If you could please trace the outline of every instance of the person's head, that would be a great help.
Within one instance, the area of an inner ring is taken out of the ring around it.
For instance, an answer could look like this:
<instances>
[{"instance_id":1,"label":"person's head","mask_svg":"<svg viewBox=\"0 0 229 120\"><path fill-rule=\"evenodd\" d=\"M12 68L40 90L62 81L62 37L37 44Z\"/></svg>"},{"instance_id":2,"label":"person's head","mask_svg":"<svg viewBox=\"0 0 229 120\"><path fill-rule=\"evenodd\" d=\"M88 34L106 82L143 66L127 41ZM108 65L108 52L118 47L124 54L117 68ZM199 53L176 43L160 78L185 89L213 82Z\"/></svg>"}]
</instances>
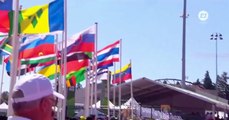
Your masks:
<instances>
[{"instance_id":1,"label":"person's head","mask_svg":"<svg viewBox=\"0 0 229 120\"><path fill-rule=\"evenodd\" d=\"M64 99L64 96L54 91L53 92L52 86L49 79L39 74L33 74L24 77L16 82L16 83L13 89L12 98L12 105L14 112L15 115L29 118L33 120L49 120L53 119L54 112L53 112L52 108L55 104L56 102L55 97L62 99Z\"/></svg>"},{"instance_id":2,"label":"person's head","mask_svg":"<svg viewBox=\"0 0 229 120\"><path fill-rule=\"evenodd\" d=\"M94 119L90 116L89 116L85 119L88 120L92 120Z\"/></svg>"},{"instance_id":3,"label":"person's head","mask_svg":"<svg viewBox=\"0 0 229 120\"><path fill-rule=\"evenodd\" d=\"M90 116L92 119L93 120L97 119L96 118L94 114L91 114Z\"/></svg>"}]
</instances>

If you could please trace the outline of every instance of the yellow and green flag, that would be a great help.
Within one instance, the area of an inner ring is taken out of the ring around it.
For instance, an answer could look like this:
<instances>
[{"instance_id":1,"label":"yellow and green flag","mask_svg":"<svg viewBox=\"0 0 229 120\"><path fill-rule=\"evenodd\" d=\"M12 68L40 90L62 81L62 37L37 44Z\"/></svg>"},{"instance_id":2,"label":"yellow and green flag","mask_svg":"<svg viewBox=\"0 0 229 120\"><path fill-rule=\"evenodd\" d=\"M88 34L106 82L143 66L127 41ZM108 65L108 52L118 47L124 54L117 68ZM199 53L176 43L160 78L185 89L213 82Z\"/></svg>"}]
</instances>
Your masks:
<instances>
[{"instance_id":1,"label":"yellow and green flag","mask_svg":"<svg viewBox=\"0 0 229 120\"><path fill-rule=\"evenodd\" d=\"M43 75L47 77L52 80L53 79L55 78L55 74L59 74L60 72L60 66L55 64L52 64L52 65L45 67L38 72L38 73Z\"/></svg>"},{"instance_id":2,"label":"yellow and green flag","mask_svg":"<svg viewBox=\"0 0 229 120\"><path fill-rule=\"evenodd\" d=\"M63 31L64 27L64 4L63 0L56 0L48 4L41 6L34 6L30 8L23 10L19 12L19 33L30 34L46 33L58 31ZM13 20L13 14L11 14L11 32L12 34Z\"/></svg>"}]
</instances>

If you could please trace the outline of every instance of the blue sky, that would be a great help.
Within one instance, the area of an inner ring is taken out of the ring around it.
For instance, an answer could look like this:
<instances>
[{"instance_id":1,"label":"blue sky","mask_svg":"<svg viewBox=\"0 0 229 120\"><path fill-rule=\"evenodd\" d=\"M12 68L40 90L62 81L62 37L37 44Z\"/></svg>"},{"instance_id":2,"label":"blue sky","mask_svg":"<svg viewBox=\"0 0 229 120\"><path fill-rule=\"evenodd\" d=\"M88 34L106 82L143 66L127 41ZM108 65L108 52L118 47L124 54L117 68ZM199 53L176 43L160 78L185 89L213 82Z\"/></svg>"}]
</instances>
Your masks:
<instances>
[{"instance_id":1,"label":"blue sky","mask_svg":"<svg viewBox=\"0 0 229 120\"><path fill-rule=\"evenodd\" d=\"M68 0L68 19L68 37L98 22L98 50L119 39L122 39L122 64L124 65L132 61L132 68L133 80L138 78L145 77L152 79L171 78L181 79L181 61L182 39L182 20L181 16L183 12L183 0ZM222 34L224 40L218 42L218 73L229 72L229 25L228 27L229 15L226 11L229 11L229 0L189 0L187 3L187 14L188 14L186 30L186 72L187 80L192 82L198 79L202 80L207 69L209 72L213 82L215 82L215 41L210 41L210 35L217 32ZM41 5L49 3L49 0L33 0L33 2L28 2L28 0L19 0L24 9L36 5ZM199 12L203 10L208 12L208 19L205 21L201 21L198 17ZM5 76L3 90L9 90L9 77Z\"/></svg>"}]
</instances>

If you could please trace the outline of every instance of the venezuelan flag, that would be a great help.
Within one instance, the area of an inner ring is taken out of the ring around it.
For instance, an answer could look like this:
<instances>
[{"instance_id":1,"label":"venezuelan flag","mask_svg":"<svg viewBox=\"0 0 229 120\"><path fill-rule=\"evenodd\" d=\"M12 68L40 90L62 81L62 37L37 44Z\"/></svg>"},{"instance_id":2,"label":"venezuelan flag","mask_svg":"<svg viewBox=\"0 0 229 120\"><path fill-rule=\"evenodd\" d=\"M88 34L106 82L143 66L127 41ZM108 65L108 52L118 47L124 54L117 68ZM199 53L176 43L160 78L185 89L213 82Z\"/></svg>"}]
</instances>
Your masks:
<instances>
[{"instance_id":1,"label":"venezuelan flag","mask_svg":"<svg viewBox=\"0 0 229 120\"><path fill-rule=\"evenodd\" d=\"M19 33L30 34L46 33L58 31L63 31L64 27L64 4L63 0L56 0L48 4L41 6L36 6L23 10L19 12ZM13 24L11 23L11 29ZM11 18L13 17L11 13ZM12 33L12 28L11 31ZM12 18L11 21L12 22Z\"/></svg>"},{"instance_id":2,"label":"venezuelan flag","mask_svg":"<svg viewBox=\"0 0 229 120\"><path fill-rule=\"evenodd\" d=\"M114 74L113 72L113 77L112 84L116 84L117 83L118 84L126 81L127 80L132 78L131 65L130 63L126 65L120 70L117 70Z\"/></svg>"}]
</instances>

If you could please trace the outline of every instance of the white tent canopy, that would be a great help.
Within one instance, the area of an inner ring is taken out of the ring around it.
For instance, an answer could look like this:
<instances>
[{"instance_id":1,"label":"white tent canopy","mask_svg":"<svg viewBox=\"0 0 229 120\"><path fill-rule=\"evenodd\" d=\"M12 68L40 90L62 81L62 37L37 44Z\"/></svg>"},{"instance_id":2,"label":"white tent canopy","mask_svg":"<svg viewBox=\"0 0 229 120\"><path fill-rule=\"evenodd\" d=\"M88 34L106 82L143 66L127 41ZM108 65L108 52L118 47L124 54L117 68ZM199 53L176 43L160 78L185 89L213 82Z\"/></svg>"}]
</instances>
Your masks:
<instances>
[{"instance_id":1,"label":"white tent canopy","mask_svg":"<svg viewBox=\"0 0 229 120\"><path fill-rule=\"evenodd\" d=\"M8 106L4 101L0 106L0 112L7 112L8 108Z\"/></svg>"},{"instance_id":2,"label":"white tent canopy","mask_svg":"<svg viewBox=\"0 0 229 120\"><path fill-rule=\"evenodd\" d=\"M115 106L112 102L109 101L109 108L112 109L119 109L119 106ZM101 101L98 101L96 104L97 109L98 108L101 108ZM121 105L121 109L127 109L129 107L125 105ZM94 105L93 103L92 108L95 108L95 104Z\"/></svg>"},{"instance_id":3,"label":"white tent canopy","mask_svg":"<svg viewBox=\"0 0 229 120\"><path fill-rule=\"evenodd\" d=\"M109 101L108 105L109 103L109 108L114 108L116 106L114 104ZM96 104L97 109L98 108L101 108L101 101L99 100ZM95 108L95 104L93 104L92 107Z\"/></svg>"},{"instance_id":4,"label":"white tent canopy","mask_svg":"<svg viewBox=\"0 0 229 120\"><path fill-rule=\"evenodd\" d=\"M133 98L131 98L122 105L131 107L131 103L134 108L136 107L139 107L140 106L137 101Z\"/></svg>"}]
</instances>

